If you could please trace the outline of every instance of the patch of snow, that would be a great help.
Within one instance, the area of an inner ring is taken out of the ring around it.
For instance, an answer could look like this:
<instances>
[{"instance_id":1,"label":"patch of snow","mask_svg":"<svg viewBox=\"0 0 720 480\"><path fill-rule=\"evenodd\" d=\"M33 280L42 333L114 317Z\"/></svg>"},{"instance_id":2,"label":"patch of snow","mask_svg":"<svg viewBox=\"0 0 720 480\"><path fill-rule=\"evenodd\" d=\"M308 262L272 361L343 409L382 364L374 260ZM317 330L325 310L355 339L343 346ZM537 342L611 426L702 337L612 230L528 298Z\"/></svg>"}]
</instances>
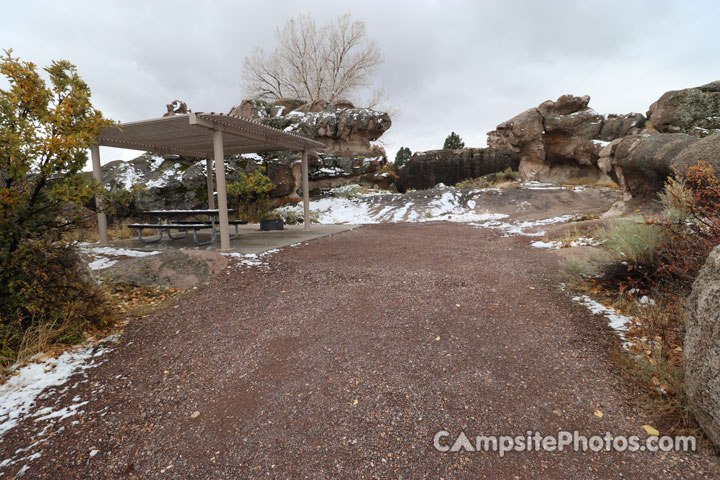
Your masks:
<instances>
[{"instance_id":1,"label":"patch of snow","mask_svg":"<svg viewBox=\"0 0 720 480\"><path fill-rule=\"evenodd\" d=\"M625 333L632 324L632 319L624 315L620 314L613 309L605 306L586 295L581 295L572 297L572 300L577 302L584 306L594 314L603 315L608 321L608 325L617 332L621 339L624 341L623 346L628 349L629 344L626 340Z\"/></svg>"},{"instance_id":2,"label":"patch of snow","mask_svg":"<svg viewBox=\"0 0 720 480\"><path fill-rule=\"evenodd\" d=\"M173 167L167 169L162 172L159 178L147 181L145 185L148 189L153 188L163 188L167 185L170 180L176 179L182 175L182 172L178 169L182 166L178 163L175 163Z\"/></svg>"},{"instance_id":3,"label":"patch of snow","mask_svg":"<svg viewBox=\"0 0 720 480\"><path fill-rule=\"evenodd\" d=\"M97 345L87 343L74 349L66 351L56 358L48 358L33 362L23 366L16 366L7 382L0 386L0 437L15 426L26 417L33 415L32 408L40 394L50 387L56 387L62 385L73 375L84 370L97 366L96 361L92 359L107 352L112 348L102 345L108 340L115 337L109 337ZM41 415L53 415L44 411Z\"/></svg>"},{"instance_id":4,"label":"patch of snow","mask_svg":"<svg viewBox=\"0 0 720 480\"><path fill-rule=\"evenodd\" d=\"M99 257L88 264L88 268L91 270L99 270L107 268L117 263L117 260L109 259L105 257Z\"/></svg>"},{"instance_id":5,"label":"patch of snow","mask_svg":"<svg viewBox=\"0 0 720 480\"><path fill-rule=\"evenodd\" d=\"M562 247L562 242L558 241L551 241L547 242L543 241L536 241L531 243L531 246L537 248L541 248L558 249Z\"/></svg>"},{"instance_id":6,"label":"patch of snow","mask_svg":"<svg viewBox=\"0 0 720 480\"><path fill-rule=\"evenodd\" d=\"M87 400L58 410L53 411L49 406L36 412L31 416L40 418L35 419L36 422L46 420L54 419L56 418L62 420L69 417L84 412L82 411L78 411L79 408L89 403Z\"/></svg>"},{"instance_id":7,"label":"patch of snow","mask_svg":"<svg viewBox=\"0 0 720 480\"><path fill-rule=\"evenodd\" d=\"M511 223L494 220L481 224L473 224L473 226L484 228L498 229L504 232L504 236L521 235L535 237L543 236L547 233L539 227L560 223L565 223L575 218L575 215L563 215L534 221L526 221L520 222L516 221Z\"/></svg>"},{"instance_id":8,"label":"patch of snow","mask_svg":"<svg viewBox=\"0 0 720 480\"><path fill-rule=\"evenodd\" d=\"M99 453L99 450L95 449L92 449L89 454L90 457L93 457Z\"/></svg>"},{"instance_id":9,"label":"patch of snow","mask_svg":"<svg viewBox=\"0 0 720 480\"><path fill-rule=\"evenodd\" d=\"M165 160L165 158L161 156L156 155L152 155L151 158L151 162L149 163L149 167L153 170L157 170L162 164Z\"/></svg>"},{"instance_id":10,"label":"patch of snow","mask_svg":"<svg viewBox=\"0 0 720 480\"><path fill-rule=\"evenodd\" d=\"M568 247L587 246L597 246L601 243L590 237L580 237L568 243L564 243L561 241L536 241L531 243L531 246L538 248L560 249L566 246Z\"/></svg>"},{"instance_id":11,"label":"patch of snow","mask_svg":"<svg viewBox=\"0 0 720 480\"><path fill-rule=\"evenodd\" d=\"M81 251L89 256L93 259L87 266L92 270L98 270L107 268L115 264L119 260L107 258L115 256L140 257L154 255L161 252L153 251L134 250L121 248L93 245L84 243L79 245Z\"/></svg>"},{"instance_id":12,"label":"patch of snow","mask_svg":"<svg viewBox=\"0 0 720 480\"><path fill-rule=\"evenodd\" d=\"M656 303L653 299L648 297L647 295L644 295L640 298L638 303L642 306L646 306L655 305Z\"/></svg>"},{"instance_id":13,"label":"patch of snow","mask_svg":"<svg viewBox=\"0 0 720 480\"><path fill-rule=\"evenodd\" d=\"M100 246L95 246L91 244L80 244L80 247L83 252L90 255L115 256L141 257L153 255L160 253L161 252L155 251L135 250L116 247Z\"/></svg>"},{"instance_id":14,"label":"patch of snow","mask_svg":"<svg viewBox=\"0 0 720 480\"><path fill-rule=\"evenodd\" d=\"M142 183L143 177L142 173L136 170L132 165L128 163L124 163L122 172L116 176L117 181L125 190L130 191L132 190L133 186L139 183Z\"/></svg>"},{"instance_id":15,"label":"patch of snow","mask_svg":"<svg viewBox=\"0 0 720 480\"><path fill-rule=\"evenodd\" d=\"M247 154L242 154L241 157L245 159L249 159L259 161L263 161L263 159L259 154L255 153L251 153Z\"/></svg>"},{"instance_id":16,"label":"patch of snow","mask_svg":"<svg viewBox=\"0 0 720 480\"><path fill-rule=\"evenodd\" d=\"M597 145L604 147L610 144L610 142L608 141L599 140L593 139L592 142Z\"/></svg>"}]
</instances>

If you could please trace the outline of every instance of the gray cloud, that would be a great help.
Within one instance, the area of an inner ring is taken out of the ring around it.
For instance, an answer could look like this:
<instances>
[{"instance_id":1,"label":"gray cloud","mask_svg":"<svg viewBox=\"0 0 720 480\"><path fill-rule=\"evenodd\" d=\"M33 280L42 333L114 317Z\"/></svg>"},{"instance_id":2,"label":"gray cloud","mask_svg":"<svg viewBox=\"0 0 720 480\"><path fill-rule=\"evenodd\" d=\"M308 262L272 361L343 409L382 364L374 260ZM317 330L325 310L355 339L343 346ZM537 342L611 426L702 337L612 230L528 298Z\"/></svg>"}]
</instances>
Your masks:
<instances>
[{"instance_id":1,"label":"gray cloud","mask_svg":"<svg viewBox=\"0 0 720 480\"><path fill-rule=\"evenodd\" d=\"M350 3L310 1L123 1L16 2L5 7L0 24L0 48L13 48L16 55L43 66L60 57L74 62L93 90L95 104L110 117L124 122L161 115L167 102L178 97L198 111L226 111L242 99L241 71L243 59L254 45L272 48L274 28L296 13L311 12L321 23L347 11L366 22L370 36L379 43L385 59L376 79L399 112L390 131L383 138L391 157L401 145L416 150L438 148L451 129L459 133L469 146L484 146L488 130L519 112L565 93L590 94L592 107L603 113L645 112L648 106L667 90L699 85L720 78L720 37L717 33L720 5L713 1L451 1L367 1ZM103 161L135 154L107 149Z\"/></svg>"}]
</instances>

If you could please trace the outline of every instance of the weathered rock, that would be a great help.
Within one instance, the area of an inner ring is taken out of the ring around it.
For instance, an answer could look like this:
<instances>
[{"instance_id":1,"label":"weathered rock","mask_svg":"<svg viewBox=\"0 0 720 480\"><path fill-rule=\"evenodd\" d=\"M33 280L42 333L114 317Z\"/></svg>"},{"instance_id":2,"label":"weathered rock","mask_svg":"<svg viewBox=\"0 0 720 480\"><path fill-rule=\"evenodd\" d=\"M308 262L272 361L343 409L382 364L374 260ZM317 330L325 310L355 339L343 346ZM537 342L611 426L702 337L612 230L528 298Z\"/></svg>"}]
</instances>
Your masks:
<instances>
[{"instance_id":1,"label":"weathered rock","mask_svg":"<svg viewBox=\"0 0 720 480\"><path fill-rule=\"evenodd\" d=\"M506 148L519 153L522 160L519 167L521 176L525 178L533 178L546 169L545 162L545 147L542 137L544 130L543 118L537 108L532 108L499 125L496 130L488 133L488 146L492 148Z\"/></svg>"},{"instance_id":2,"label":"weathered rock","mask_svg":"<svg viewBox=\"0 0 720 480\"><path fill-rule=\"evenodd\" d=\"M96 275L107 281L128 283L134 285L174 288L183 290L190 288L199 283L207 281L214 275L225 269L227 265L227 258L216 252L205 250L171 250L156 255L126 259L102 270L97 271Z\"/></svg>"},{"instance_id":3,"label":"weathered rock","mask_svg":"<svg viewBox=\"0 0 720 480\"><path fill-rule=\"evenodd\" d=\"M328 101L322 100L316 100L311 102L304 104L297 108L295 111L302 113L314 113L321 112L327 109L329 105Z\"/></svg>"},{"instance_id":4,"label":"weathered rock","mask_svg":"<svg viewBox=\"0 0 720 480\"><path fill-rule=\"evenodd\" d=\"M356 108L353 103L346 99L338 99L333 103L333 107L336 109L343 110L348 109L352 109Z\"/></svg>"},{"instance_id":5,"label":"weathered rock","mask_svg":"<svg viewBox=\"0 0 720 480\"><path fill-rule=\"evenodd\" d=\"M617 115L602 116L588 107L590 96L563 95L555 101L545 101L536 108L528 110L510 120L499 125L496 130L488 133L488 145L492 147L507 147L522 154L519 170L523 179L560 182L572 179L583 178L589 181L611 182L610 178L605 175L597 166L600 151L607 142L630 132L637 133L644 123L644 117L639 114Z\"/></svg>"},{"instance_id":6,"label":"weathered rock","mask_svg":"<svg viewBox=\"0 0 720 480\"><path fill-rule=\"evenodd\" d=\"M641 132L645 125L646 119L642 114L636 113L631 113L623 115L610 114L605 117L599 136L600 140L607 141L611 141L625 136L637 134Z\"/></svg>"},{"instance_id":7,"label":"weathered rock","mask_svg":"<svg viewBox=\"0 0 720 480\"><path fill-rule=\"evenodd\" d=\"M720 80L699 87L667 92L651 105L647 114L648 118L657 130L664 133L685 133L702 137L715 132L720 132Z\"/></svg>"},{"instance_id":8,"label":"weathered rock","mask_svg":"<svg viewBox=\"0 0 720 480\"><path fill-rule=\"evenodd\" d=\"M566 94L561 96L554 102L549 100L544 102L537 107L543 116L550 115L568 115L583 110L588 106L591 97L587 95L580 97Z\"/></svg>"},{"instance_id":9,"label":"weathered rock","mask_svg":"<svg viewBox=\"0 0 720 480\"><path fill-rule=\"evenodd\" d=\"M392 124L389 114L368 109L334 109L302 114L298 109L283 119L289 122L285 129L316 140L324 144L325 148L319 151L346 157L368 156L372 154L372 147L370 142L379 138Z\"/></svg>"},{"instance_id":10,"label":"weathered rock","mask_svg":"<svg viewBox=\"0 0 720 480\"><path fill-rule=\"evenodd\" d=\"M694 136L679 134L642 135L626 137L615 146L612 162L613 170L610 174L625 191L633 196L646 196L660 191L669 175L673 172L673 165L677 165L681 173L690 165L694 164L699 160L705 160L718 165L717 147L720 136L716 139L709 137L704 141ZM694 145L702 141L705 145L698 147Z\"/></svg>"},{"instance_id":11,"label":"weathered rock","mask_svg":"<svg viewBox=\"0 0 720 480\"><path fill-rule=\"evenodd\" d=\"M251 99L244 99L240 104L236 105L230 110L229 114L247 119L255 120L266 117L270 114L267 110L267 103L261 100Z\"/></svg>"},{"instance_id":12,"label":"weathered rock","mask_svg":"<svg viewBox=\"0 0 720 480\"><path fill-rule=\"evenodd\" d=\"M694 284L687 308L685 320L685 329L684 362L686 391L690 405L698 422L715 446L720 448L720 247L716 247L709 256Z\"/></svg>"},{"instance_id":13,"label":"weathered rock","mask_svg":"<svg viewBox=\"0 0 720 480\"><path fill-rule=\"evenodd\" d=\"M439 150L416 153L411 158L398 172L399 176L396 186L399 191L403 192L409 189L428 189L440 183L452 185L466 179L479 177L487 174L499 172L509 168L516 170L519 166L521 154L508 148L486 148L482 149Z\"/></svg>"}]
</instances>

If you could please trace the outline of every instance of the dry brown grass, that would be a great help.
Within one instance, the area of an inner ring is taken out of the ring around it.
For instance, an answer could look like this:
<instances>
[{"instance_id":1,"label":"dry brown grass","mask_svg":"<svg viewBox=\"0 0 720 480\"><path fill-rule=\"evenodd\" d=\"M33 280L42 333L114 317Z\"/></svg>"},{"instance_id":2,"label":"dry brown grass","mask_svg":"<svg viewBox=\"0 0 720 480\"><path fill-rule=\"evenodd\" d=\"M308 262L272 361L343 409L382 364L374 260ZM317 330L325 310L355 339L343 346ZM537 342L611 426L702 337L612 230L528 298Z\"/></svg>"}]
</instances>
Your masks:
<instances>
[{"instance_id":1,"label":"dry brown grass","mask_svg":"<svg viewBox=\"0 0 720 480\"><path fill-rule=\"evenodd\" d=\"M116 240L136 237L136 232L126 226L132 223L135 223L136 219L121 219L113 222L108 226L108 235L110 240ZM68 241L74 241L92 243L96 243L100 241L99 234L97 230L97 226L93 225L85 228L74 230L66 234L65 239Z\"/></svg>"}]
</instances>

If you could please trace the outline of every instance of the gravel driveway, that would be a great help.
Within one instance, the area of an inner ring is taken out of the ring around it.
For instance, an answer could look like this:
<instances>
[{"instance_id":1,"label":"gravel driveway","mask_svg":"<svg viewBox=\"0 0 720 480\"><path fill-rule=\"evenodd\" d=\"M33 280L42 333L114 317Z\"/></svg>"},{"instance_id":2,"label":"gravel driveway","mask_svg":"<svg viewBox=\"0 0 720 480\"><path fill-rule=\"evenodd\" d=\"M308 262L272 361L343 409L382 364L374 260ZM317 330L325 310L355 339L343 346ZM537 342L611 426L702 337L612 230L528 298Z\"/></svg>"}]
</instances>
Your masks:
<instances>
[{"instance_id":1,"label":"gravel driveway","mask_svg":"<svg viewBox=\"0 0 720 480\"><path fill-rule=\"evenodd\" d=\"M231 266L208 286L181 297L168 308L131 323L107 362L87 372L87 381L41 402L57 406L79 399L87 400L86 413L62 421L39 447L42 456L30 462L23 478L314 478L325 479L360 478L712 478L716 460L703 446L700 453L530 452L439 452L432 446L436 431L447 430L449 443L463 431L472 439L478 435L525 435L528 431L554 434L560 430L576 430L585 435L637 435L644 439L647 420L633 406L635 394L617 371L611 358L617 342L603 319L576 304L558 289L556 255L529 247L528 237L506 238L492 231L458 223L370 225L274 253L264 266ZM40 426L28 419L6 435L0 447L5 458L26 444ZM1 471L7 476L17 473L19 464Z\"/></svg>"}]
</instances>

